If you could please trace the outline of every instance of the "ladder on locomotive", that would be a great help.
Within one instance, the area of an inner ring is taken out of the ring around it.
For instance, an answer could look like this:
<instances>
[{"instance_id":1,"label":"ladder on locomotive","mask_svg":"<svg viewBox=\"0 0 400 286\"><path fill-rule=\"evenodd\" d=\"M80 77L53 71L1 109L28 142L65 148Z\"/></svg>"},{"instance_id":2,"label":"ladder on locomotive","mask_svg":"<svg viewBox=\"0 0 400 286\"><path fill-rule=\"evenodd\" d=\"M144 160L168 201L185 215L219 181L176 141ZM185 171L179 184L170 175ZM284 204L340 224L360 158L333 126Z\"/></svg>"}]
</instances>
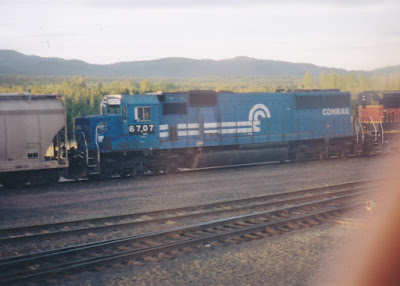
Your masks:
<instances>
[{"instance_id":1,"label":"ladder on locomotive","mask_svg":"<svg viewBox=\"0 0 400 286\"><path fill-rule=\"evenodd\" d=\"M81 132L85 146L86 159L87 173L88 176L93 175L98 175L101 173L100 170L100 152L98 144L96 144L97 146L97 150L95 151L89 151L88 145L85 134Z\"/></svg>"},{"instance_id":2,"label":"ladder on locomotive","mask_svg":"<svg viewBox=\"0 0 400 286\"><path fill-rule=\"evenodd\" d=\"M88 153L87 164L87 174L90 175L98 175L101 173L100 170L100 156L99 152L93 152L93 151Z\"/></svg>"},{"instance_id":3,"label":"ladder on locomotive","mask_svg":"<svg viewBox=\"0 0 400 286\"><path fill-rule=\"evenodd\" d=\"M367 127L366 128L368 132L374 139L373 138L375 152L383 151L380 149L384 149L387 142L385 142L384 133L385 132L383 124L382 125L383 115L380 119L378 127L376 125L371 116L369 116L369 122L363 126Z\"/></svg>"}]
</instances>

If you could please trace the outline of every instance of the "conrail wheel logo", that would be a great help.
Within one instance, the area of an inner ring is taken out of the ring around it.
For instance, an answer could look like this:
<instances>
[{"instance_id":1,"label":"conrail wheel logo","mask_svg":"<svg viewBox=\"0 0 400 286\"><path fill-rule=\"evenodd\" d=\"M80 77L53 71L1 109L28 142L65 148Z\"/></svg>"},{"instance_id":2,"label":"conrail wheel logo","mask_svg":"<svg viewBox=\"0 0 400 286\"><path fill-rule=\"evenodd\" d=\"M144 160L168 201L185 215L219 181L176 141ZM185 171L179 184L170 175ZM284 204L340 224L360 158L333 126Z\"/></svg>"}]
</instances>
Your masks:
<instances>
[{"instance_id":1,"label":"conrail wheel logo","mask_svg":"<svg viewBox=\"0 0 400 286\"><path fill-rule=\"evenodd\" d=\"M260 119L263 118L270 118L271 116L270 112L268 108L268 107L263 104L256 104L250 109L249 116L249 121L252 122L254 132L260 132L261 130L259 126L260 124Z\"/></svg>"},{"instance_id":2,"label":"conrail wheel logo","mask_svg":"<svg viewBox=\"0 0 400 286\"><path fill-rule=\"evenodd\" d=\"M100 122L99 124L98 122L97 129L98 133L101 133L102 134L107 132L107 122Z\"/></svg>"},{"instance_id":3,"label":"conrail wheel logo","mask_svg":"<svg viewBox=\"0 0 400 286\"><path fill-rule=\"evenodd\" d=\"M329 109L331 108L327 108L322 110L322 114L325 116L340 115L350 115L349 108L335 108Z\"/></svg>"}]
</instances>

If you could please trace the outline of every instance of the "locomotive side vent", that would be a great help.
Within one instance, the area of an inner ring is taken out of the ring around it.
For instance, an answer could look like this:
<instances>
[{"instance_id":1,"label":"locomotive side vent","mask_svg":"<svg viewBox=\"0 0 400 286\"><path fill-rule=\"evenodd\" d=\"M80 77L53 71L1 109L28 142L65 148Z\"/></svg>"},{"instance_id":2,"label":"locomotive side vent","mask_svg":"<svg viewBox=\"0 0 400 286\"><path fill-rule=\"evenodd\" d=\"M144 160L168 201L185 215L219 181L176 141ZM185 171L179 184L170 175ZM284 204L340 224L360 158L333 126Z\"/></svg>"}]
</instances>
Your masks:
<instances>
[{"instance_id":1,"label":"locomotive side vent","mask_svg":"<svg viewBox=\"0 0 400 286\"><path fill-rule=\"evenodd\" d=\"M163 115L182 114L187 114L187 104L185 103L165 103L161 106L163 106Z\"/></svg>"}]
</instances>

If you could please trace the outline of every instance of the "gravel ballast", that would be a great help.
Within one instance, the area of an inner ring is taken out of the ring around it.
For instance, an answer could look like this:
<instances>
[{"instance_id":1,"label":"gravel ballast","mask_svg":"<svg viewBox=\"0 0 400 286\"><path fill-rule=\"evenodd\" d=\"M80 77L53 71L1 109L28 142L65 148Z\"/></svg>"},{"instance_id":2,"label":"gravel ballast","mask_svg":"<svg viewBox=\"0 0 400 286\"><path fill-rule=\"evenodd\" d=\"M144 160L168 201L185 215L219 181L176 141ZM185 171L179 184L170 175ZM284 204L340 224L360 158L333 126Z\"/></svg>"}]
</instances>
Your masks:
<instances>
[{"instance_id":1,"label":"gravel ballast","mask_svg":"<svg viewBox=\"0 0 400 286\"><path fill-rule=\"evenodd\" d=\"M321 275L324 275L324 268L328 266L330 262L336 261L339 254L340 246L351 240L352 236L360 230L359 226L329 223L317 227L304 229L266 238L234 245L213 247L208 250L186 253L173 259L166 260L159 262L148 263L143 266L129 266L109 268L98 272L89 272L76 275L73 280L63 281L71 285L78 285L77 281L83 285L312 285L317 280L321 281Z\"/></svg>"},{"instance_id":2,"label":"gravel ballast","mask_svg":"<svg viewBox=\"0 0 400 286\"><path fill-rule=\"evenodd\" d=\"M343 160L266 165L196 172L186 172L165 176L150 176L138 178L58 184L54 187L28 188L21 190L7 190L0 187L0 223L2 228L106 216L202 204L297 190L382 177L393 164L382 156L373 158L351 158ZM341 245L352 239L354 233L364 231L360 225L328 223L312 228L308 228L262 239L228 246L209 247L201 251L189 252L171 259L146 264L142 266L116 266L98 271L81 273L61 281L54 281L49 284L84 285L311 285L316 281L321 281L322 270L337 258Z\"/></svg>"},{"instance_id":3,"label":"gravel ballast","mask_svg":"<svg viewBox=\"0 0 400 286\"><path fill-rule=\"evenodd\" d=\"M141 212L178 207L196 205L290 191L381 177L390 166L382 156L373 158L351 158L343 160L335 160L255 166L194 172L185 172L164 176L150 176L135 178L60 184L51 187L27 188L20 190L7 190L0 187L0 224L3 228L15 226L64 221Z\"/></svg>"}]
</instances>

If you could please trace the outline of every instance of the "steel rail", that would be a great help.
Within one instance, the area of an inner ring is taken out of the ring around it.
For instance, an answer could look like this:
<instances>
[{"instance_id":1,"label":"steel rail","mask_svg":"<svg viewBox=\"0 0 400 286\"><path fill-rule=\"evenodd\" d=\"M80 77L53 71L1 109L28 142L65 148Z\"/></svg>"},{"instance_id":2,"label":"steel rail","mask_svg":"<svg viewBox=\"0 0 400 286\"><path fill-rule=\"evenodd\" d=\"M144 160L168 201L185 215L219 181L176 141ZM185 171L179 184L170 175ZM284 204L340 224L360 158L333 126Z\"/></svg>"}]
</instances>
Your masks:
<instances>
[{"instance_id":1,"label":"steel rail","mask_svg":"<svg viewBox=\"0 0 400 286\"><path fill-rule=\"evenodd\" d=\"M366 185L376 182L372 180L370 181L360 181L295 191L234 200L200 205L138 213L81 220L27 226L4 229L0 229L0 243L9 243L24 239L43 238L56 235L79 234L86 232L98 231L118 227L130 227L154 223L162 223L171 220L183 219L192 217L239 211L256 207L267 207L278 204L290 203L290 201L311 199L312 197L333 195L339 192L333 192L320 194L307 197L277 201L278 199L286 197L303 195L309 193L322 192L326 192L332 189L352 187L360 185L360 188L371 187ZM254 202L257 204L241 206L235 206L229 209L223 208L229 206L246 203L248 204ZM145 220L140 219L145 216L150 217L163 216L160 218L156 218ZM272 202L259 202L265 200L272 200ZM173 215L176 213L182 213L187 212L185 214ZM167 215L172 213L172 217ZM349 192L344 190L343 193ZM357 192L357 189L352 190Z\"/></svg>"},{"instance_id":2,"label":"steel rail","mask_svg":"<svg viewBox=\"0 0 400 286\"><path fill-rule=\"evenodd\" d=\"M302 210L335 202L336 203L345 199L355 198L366 193L362 192L356 194L344 195L333 198L316 201L287 208L282 208L274 211L260 212L255 214L233 217L233 218L218 220L207 223L199 224L137 236L122 239L95 245L83 246L72 250L68 249L49 254L44 253L39 256L16 260L0 264L0 281L6 282L16 279L24 279L47 274L51 272L58 272L78 267L89 266L106 261L110 262L128 255L135 255L151 254L155 246L151 246L144 249L132 250L125 253L119 253L97 257L83 259L81 258L74 261L70 261L54 265L50 264L42 269L40 268L32 270L27 265L29 261L40 267L40 259L46 259L52 256L56 256L74 253L79 253L78 258L84 250L89 250L93 251L101 249L107 246L119 247L125 243L136 243L156 240L166 236L170 238L174 234L180 237L186 233L206 230L214 227L234 224L234 223L252 220L266 216L270 217L277 216L279 221L273 222L269 221L252 227L264 227L276 223L283 223L279 216L281 213L288 213ZM19 269L23 266L26 269L12 273L7 273L7 268L14 267ZM230 235L237 234L237 230L228 230L219 235ZM330 207L330 209L317 213L319 214L337 209L337 207ZM303 219L308 216L317 214L311 210L313 213L306 216L303 215L299 216ZM210 235L198 239L211 239ZM292 219L299 219L298 216ZM157 247L163 247L158 244Z\"/></svg>"}]
</instances>

